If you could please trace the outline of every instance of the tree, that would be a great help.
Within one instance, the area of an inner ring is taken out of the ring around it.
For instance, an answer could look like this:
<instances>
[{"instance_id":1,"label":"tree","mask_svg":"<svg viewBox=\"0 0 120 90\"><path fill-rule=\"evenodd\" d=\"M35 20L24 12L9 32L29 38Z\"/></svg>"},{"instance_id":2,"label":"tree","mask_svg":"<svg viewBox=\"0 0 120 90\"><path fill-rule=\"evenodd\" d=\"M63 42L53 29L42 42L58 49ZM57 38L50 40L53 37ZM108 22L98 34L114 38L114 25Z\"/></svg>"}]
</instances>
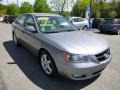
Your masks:
<instances>
[{"instance_id":1,"label":"tree","mask_svg":"<svg viewBox=\"0 0 120 90\"><path fill-rule=\"evenodd\" d=\"M80 1L78 0L77 1L74 5L72 9L71 14L73 16L80 16L81 15L80 10L81 12Z\"/></svg>"},{"instance_id":2,"label":"tree","mask_svg":"<svg viewBox=\"0 0 120 90\"><path fill-rule=\"evenodd\" d=\"M100 11L97 11L95 16L96 18L100 18L101 16L101 15Z\"/></svg>"},{"instance_id":3,"label":"tree","mask_svg":"<svg viewBox=\"0 0 120 90\"><path fill-rule=\"evenodd\" d=\"M16 4L9 4L7 7L6 14L9 15L18 15L19 13L19 6Z\"/></svg>"},{"instance_id":4,"label":"tree","mask_svg":"<svg viewBox=\"0 0 120 90\"><path fill-rule=\"evenodd\" d=\"M75 16L79 16L84 17L85 15L85 13L87 5L91 4L90 3L90 0L77 0L77 1L74 5L72 9L72 10L71 14Z\"/></svg>"},{"instance_id":5,"label":"tree","mask_svg":"<svg viewBox=\"0 0 120 90\"><path fill-rule=\"evenodd\" d=\"M64 15L66 12L67 10L68 13L69 6L73 6L71 5L75 4L75 0L50 0L51 8L56 11L59 13L57 14ZM66 11L65 11L65 10L66 10Z\"/></svg>"},{"instance_id":6,"label":"tree","mask_svg":"<svg viewBox=\"0 0 120 90\"><path fill-rule=\"evenodd\" d=\"M6 11L6 6L1 4L0 5L0 16L5 15Z\"/></svg>"},{"instance_id":7,"label":"tree","mask_svg":"<svg viewBox=\"0 0 120 90\"><path fill-rule=\"evenodd\" d=\"M51 0L52 4L53 4L52 7L54 9L57 11L58 11L59 14L62 15L67 4L67 0Z\"/></svg>"},{"instance_id":8,"label":"tree","mask_svg":"<svg viewBox=\"0 0 120 90\"><path fill-rule=\"evenodd\" d=\"M33 12L33 8L31 4L28 2L24 2L21 4L20 11L21 14L25 13L29 13Z\"/></svg>"},{"instance_id":9,"label":"tree","mask_svg":"<svg viewBox=\"0 0 120 90\"><path fill-rule=\"evenodd\" d=\"M43 13L50 12L50 10L49 5L48 5L46 0L35 0L35 3L33 7L34 11L35 12L37 12L40 13L38 12Z\"/></svg>"},{"instance_id":10,"label":"tree","mask_svg":"<svg viewBox=\"0 0 120 90\"><path fill-rule=\"evenodd\" d=\"M109 14L109 17L114 18L117 16L117 12L113 10L113 12L112 10Z\"/></svg>"},{"instance_id":11,"label":"tree","mask_svg":"<svg viewBox=\"0 0 120 90\"><path fill-rule=\"evenodd\" d=\"M120 0L108 0L110 1L106 0L97 0L93 2L93 5L92 10L93 16L97 16L95 15L100 12L101 13L101 17L104 18L108 18L114 16L111 14L114 14L115 15L115 17L120 18L120 11L119 13L120 9ZM110 12L112 11L116 11L114 12ZM116 15L115 14L115 13L118 14ZM99 12L98 13L98 11L99 11Z\"/></svg>"}]
</instances>

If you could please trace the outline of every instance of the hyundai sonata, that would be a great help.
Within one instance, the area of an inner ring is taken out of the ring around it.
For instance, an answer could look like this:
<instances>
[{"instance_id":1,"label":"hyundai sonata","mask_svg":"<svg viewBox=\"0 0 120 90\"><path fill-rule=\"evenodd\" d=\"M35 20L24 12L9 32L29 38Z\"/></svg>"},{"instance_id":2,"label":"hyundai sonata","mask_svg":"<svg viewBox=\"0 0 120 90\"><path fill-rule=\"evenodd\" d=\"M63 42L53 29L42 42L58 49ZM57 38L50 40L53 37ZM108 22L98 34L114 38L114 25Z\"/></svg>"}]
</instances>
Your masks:
<instances>
[{"instance_id":1,"label":"hyundai sonata","mask_svg":"<svg viewBox=\"0 0 120 90\"><path fill-rule=\"evenodd\" d=\"M13 37L13 40L16 46L20 45L20 44L24 46L32 52L35 56L39 57L40 66L45 74L51 77L53 77L59 74L66 76L74 80L83 80L91 78L96 76L100 74L106 67L110 61L111 59L110 49L108 44L103 38L99 37L98 36L91 33L88 33L84 31L77 30L77 28L60 15L43 13L27 13L29 14L24 14L18 17L14 23L13 24L13 29L12 33Z\"/></svg>"}]
</instances>

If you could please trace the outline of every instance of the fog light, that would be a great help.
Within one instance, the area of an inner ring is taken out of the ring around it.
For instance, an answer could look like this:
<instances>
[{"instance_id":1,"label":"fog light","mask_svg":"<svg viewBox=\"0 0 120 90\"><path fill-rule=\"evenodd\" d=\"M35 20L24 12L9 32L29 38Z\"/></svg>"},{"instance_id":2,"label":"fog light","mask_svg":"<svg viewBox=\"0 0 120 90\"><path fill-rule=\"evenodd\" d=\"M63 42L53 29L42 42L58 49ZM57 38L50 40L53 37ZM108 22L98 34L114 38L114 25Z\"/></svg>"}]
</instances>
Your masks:
<instances>
[{"instance_id":1,"label":"fog light","mask_svg":"<svg viewBox=\"0 0 120 90\"><path fill-rule=\"evenodd\" d=\"M85 75L71 75L75 78L85 78L87 76Z\"/></svg>"}]
</instances>

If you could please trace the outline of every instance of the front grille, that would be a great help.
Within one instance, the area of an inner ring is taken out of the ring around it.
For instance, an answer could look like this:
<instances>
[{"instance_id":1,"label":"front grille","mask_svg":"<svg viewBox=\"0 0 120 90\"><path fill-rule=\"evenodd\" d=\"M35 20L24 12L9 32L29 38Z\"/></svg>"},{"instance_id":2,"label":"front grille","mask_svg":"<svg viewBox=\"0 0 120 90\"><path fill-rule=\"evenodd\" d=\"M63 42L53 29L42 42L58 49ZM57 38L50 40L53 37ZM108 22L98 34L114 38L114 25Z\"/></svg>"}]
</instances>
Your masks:
<instances>
[{"instance_id":1,"label":"front grille","mask_svg":"<svg viewBox=\"0 0 120 90\"><path fill-rule=\"evenodd\" d=\"M99 54L95 55L99 62L101 62L109 58L110 56L110 49L108 49L103 52Z\"/></svg>"}]
</instances>

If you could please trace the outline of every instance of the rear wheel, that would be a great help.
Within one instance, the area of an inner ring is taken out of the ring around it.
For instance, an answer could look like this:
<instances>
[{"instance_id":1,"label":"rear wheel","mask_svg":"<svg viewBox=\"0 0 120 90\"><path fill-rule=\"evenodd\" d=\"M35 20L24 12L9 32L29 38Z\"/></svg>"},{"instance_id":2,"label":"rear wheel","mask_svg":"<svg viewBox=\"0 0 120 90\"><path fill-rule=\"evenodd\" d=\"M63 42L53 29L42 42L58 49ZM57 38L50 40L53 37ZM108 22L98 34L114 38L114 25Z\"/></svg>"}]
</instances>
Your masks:
<instances>
[{"instance_id":1,"label":"rear wheel","mask_svg":"<svg viewBox=\"0 0 120 90\"><path fill-rule=\"evenodd\" d=\"M117 35L120 35L120 30L118 30Z\"/></svg>"},{"instance_id":2,"label":"rear wheel","mask_svg":"<svg viewBox=\"0 0 120 90\"><path fill-rule=\"evenodd\" d=\"M86 26L84 26L83 29L85 31L89 28Z\"/></svg>"},{"instance_id":3,"label":"rear wheel","mask_svg":"<svg viewBox=\"0 0 120 90\"><path fill-rule=\"evenodd\" d=\"M105 33L105 31L100 30L100 33Z\"/></svg>"},{"instance_id":4,"label":"rear wheel","mask_svg":"<svg viewBox=\"0 0 120 90\"><path fill-rule=\"evenodd\" d=\"M54 61L50 54L46 51L42 51L40 54L39 58L41 66L42 69L44 73L50 77L56 76L58 74L56 66Z\"/></svg>"}]
</instances>

